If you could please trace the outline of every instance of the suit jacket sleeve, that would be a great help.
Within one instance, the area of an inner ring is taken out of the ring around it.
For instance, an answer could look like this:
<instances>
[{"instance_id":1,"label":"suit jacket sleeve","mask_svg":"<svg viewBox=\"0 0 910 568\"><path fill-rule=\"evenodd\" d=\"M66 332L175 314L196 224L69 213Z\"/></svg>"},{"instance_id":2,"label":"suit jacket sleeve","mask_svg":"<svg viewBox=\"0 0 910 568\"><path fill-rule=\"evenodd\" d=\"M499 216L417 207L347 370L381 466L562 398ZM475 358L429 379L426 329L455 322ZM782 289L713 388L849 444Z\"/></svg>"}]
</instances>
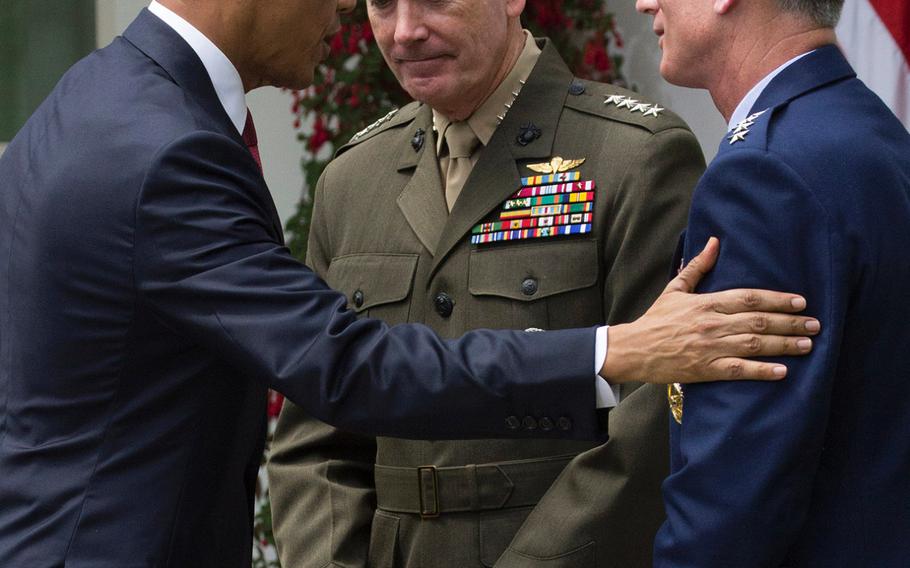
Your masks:
<instances>
[{"instance_id":1,"label":"suit jacket sleeve","mask_svg":"<svg viewBox=\"0 0 910 568\"><path fill-rule=\"evenodd\" d=\"M542 408L574 418L574 428L553 435L570 438L597 438L590 369L594 346L593 329L542 333L476 331L454 341L442 341L426 327L415 325L390 327L376 320L358 320L345 308L346 300L288 254L266 212L270 197L246 148L228 137L202 132L185 135L162 149L152 161L137 203L135 275L139 301L146 303L163 324L236 367L247 376L264 381L317 418L348 430L403 437L454 438L510 435L504 418Z\"/></svg>"},{"instance_id":2,"label":"suit jacket sleeve","mask_svg":"<svg viewBox=\"0 0 910 568\"><path fill-rule=\"evenodd\" d=\"M268 467L274 530L281 564L284 568L322 568L326 566L349 568L366 568L372 518L376 503L373 469L376 455L376 441L374 437L349 433L332 427L310 416L298 406L288 402L281 411L273 442ZM324 190L327 173L323 173L315 190L313 216L308 243L307 264L319 275L327 273L331 257Z\"/></svg>"},{"instance_id":3,"label":"suit jacket sleeve","mask_svg":"<svg viewBox=\"0 0 910 568\"><path fill-rule=\"evenodd\" d=\"M650 550L654 535L663 517L658 487L667 473L666 404L659 388L647 385L633 392L624 387L623 400L611 411L608 443L577 456L563 472L514 537L511 547L496 564L497 568L527 567L527 557L551 558L594 542L596 558L609 558L612 566L642 566L643 550ZM603 289L605 322L616 323L631 321L645 311L666 284L673 251L686 219L691 195L705 164L698 141L688 129L672 128L642 138L641 148L623 176L622 186L615 191L603 254L608 269Z\"/></svg>"},{"instance_id":4,"label":"suit jacket sleeve","mask_svg":"<svg viewBox=\"0 0 910 568\"><path fill-rule=\"evenodd\" d=\"M730 149L715 160L695 194L686 245L688 259L714 234L721 239L721 253L716 266L701 286L703 292L743 286L776 289L804 294L808 302L807 314L820 318L823 329L810 356L784 360L790 370L784 382L715 383L686 386L681 426L672 428L672 473L663 486L668 518L655 543L656 567L736 566L741 568L779 566L802 525L810 505L812 481L819 464L829 408L834 392L833 380L847 299L846 281L838 256L849 254L835 229L837 225L801 178L781 157L759 149Z\"/></svg>"}]
</instances>

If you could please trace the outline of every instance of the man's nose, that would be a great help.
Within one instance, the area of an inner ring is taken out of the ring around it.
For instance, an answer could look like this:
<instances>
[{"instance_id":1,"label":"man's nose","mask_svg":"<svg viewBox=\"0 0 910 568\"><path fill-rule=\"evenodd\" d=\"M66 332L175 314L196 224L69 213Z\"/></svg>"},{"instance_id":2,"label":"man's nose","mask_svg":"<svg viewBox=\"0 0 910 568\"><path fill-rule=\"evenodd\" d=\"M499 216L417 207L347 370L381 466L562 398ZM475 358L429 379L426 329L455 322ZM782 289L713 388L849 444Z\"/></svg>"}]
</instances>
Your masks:
<instances>
[{"instance_id":1,"label":"man's nose","mask_svg":"<svg viewBox=\"0 0 910 568\"><path fill-rule=\"evenodd\" d=\"M637 11L641 13L646 14L655 15L659 7L657 1L658 0L636 0L635 7Z\"/></svg>"},{"instance_id":2,"label":"man's nose","mask_svg":"<svg viewBox=\"0 0 910 568\"><path fill-rule=\"evenodd\" d=\"M398 0L397 5L394 40L397 44L405 44L428 39L429 33L424 21L424 16L420 7L415 5L416 3L405 0Z\"/></svg>"}]
</instances>

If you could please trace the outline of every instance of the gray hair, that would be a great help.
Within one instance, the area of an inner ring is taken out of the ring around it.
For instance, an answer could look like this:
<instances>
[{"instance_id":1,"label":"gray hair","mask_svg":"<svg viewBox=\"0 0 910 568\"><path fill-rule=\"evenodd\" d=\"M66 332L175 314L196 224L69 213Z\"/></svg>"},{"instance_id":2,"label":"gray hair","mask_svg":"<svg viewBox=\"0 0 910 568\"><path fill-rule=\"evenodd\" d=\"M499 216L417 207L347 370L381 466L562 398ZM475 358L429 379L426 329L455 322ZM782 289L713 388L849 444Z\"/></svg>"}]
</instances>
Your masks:
<instances>
[{"instance_id":1,"label":"gray hair","mask_svg":"<svg viewBox=\"0 0 910 568\"><path fill-rule=\"evenodd\" d=\"M844 2L844 0L776 0L777 4L782 10L797 13L806 17L815 24L821 27L835 27L839 20Z\"/></svg>"}]
</instances>

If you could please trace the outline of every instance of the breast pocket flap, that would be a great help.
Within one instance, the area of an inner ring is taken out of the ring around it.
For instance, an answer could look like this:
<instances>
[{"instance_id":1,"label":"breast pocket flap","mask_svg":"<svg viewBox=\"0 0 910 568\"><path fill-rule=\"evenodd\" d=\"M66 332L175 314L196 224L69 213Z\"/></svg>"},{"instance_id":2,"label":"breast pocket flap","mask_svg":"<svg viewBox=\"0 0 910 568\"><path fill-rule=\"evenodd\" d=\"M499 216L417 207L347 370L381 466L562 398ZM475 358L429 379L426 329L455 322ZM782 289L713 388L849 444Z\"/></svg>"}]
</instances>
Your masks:
<instances>
[{"instance_id":1,"label":"breast pocket flap","mask_svg":"<svg viewBox=\"0 0 910 568\"><path fill-rule=\"evenodd\" d=\"M333 258L326 274L326 282L333 288L342 292L347 296L350 307L359 312L384 304L401 301L407 298L411 290L419 258L418 254L352 254Z\"/></svg>"},{"instance_id":2,"label":"breast pocket flap","mask_svg":"<svg viewBox=\"0 0 910 568\"><path fill-rule=\"evenodd\" d=\"M485 249L479 248L472 251L470 259L469 292L477 296L489 295L530 302L558 294L589 287L597 284L599 267L596 239L576 240L567 241L557 241L528 245L511 245Z\"/></svg>"}]
</instances>

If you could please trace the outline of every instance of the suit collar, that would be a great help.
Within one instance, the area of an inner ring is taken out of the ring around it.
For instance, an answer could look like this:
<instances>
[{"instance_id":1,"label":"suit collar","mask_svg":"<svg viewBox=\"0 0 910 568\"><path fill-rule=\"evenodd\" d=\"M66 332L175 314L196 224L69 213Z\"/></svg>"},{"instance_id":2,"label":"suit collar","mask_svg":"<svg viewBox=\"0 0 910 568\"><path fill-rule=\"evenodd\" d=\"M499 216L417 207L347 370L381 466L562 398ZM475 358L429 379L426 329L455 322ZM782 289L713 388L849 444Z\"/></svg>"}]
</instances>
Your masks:
<instances>
[{"instance_id":1,"label":"suit collar","mask_svg":"<svg viewBox=\"0 0 910 568\"><path fill-rule=\"evenodd\" d=\"M219 99L208 72L197 54L177 32L147 9L143 9L137 17L124 32L123 37L155 62L185 91L190 93L199 106L213 121L217 125L219 132L243 144L240 134Z\"/></svg>"},{"instance_id":2,"label":"suit collar","mask_svg":"<svg viewBox=\"0 0 910 568\"><path fill-rule=\"evenodd\" d=\"M752 113L783 104L807 92L839 80L855 77L855 72L846 60L837 45L826 45L805 56L783 70L772 80L757 99L751 110Z\"/></svg>"},{"instance_id":3,"label":"suit collar","mask_svg":"<svg viewBox=\"0 0 910 568\"><path fill-rule=\"evenodd\" d=\"M232 139L241 146L246 147L243 139L222 105L206 69L199 57L186 41L172 27L144 8L123 34L124 38L160 66L182 90L188 93L201 111L211 120L209 125L215 131ZM265 185L263 177L259 176L262 181L262 187L268 197L267 201L273 226L279 238L283 238L283 231L277 211Z\"/></svg>"},{"instance_id":4,"label":"suit collar","mask_svg":"<svg viewBox=\"0 0 910 568\"><path fill-rule=\"evenodd\" d=\"M771 72L763 78L751 88L737 106L731 116L727 128L728 131L733 130L737 125L748 117L753 106L767 86L775 77L788 67L800 59L813 52L809 51L792 58Z\"/></svg>"},{"instance_id":5,"label":"suit collar","mask_svg":"<svg viewBox=\"0 0 910 568\"><path fill-rule=\"evenodd\" d=\"M483 151L452 210L443 229L436 247L432 271L437 270L442 261L480 220L504 201L519 188L521 176L517 162L525 160L545 160L551 157L558 124L573 75L549 41L541 40L542 53L520 94ZM524 145L518 142L519 132L529 124L540 131L540 136Z\"/></svg>"},{"instance_id":6,"label":"suit collar","mask_svg":"<svg viewBox=\"0 0 910 568\"><path fill-rule=\"evenodd\" d=\"M211 80L217 96L238 132L242 133L247 117L247 108L242 80L235 66L217 45L191 24L173 11L153 0L148 10L162 20L182 37L198 56Z\"/></svg>"}]
</instances>

